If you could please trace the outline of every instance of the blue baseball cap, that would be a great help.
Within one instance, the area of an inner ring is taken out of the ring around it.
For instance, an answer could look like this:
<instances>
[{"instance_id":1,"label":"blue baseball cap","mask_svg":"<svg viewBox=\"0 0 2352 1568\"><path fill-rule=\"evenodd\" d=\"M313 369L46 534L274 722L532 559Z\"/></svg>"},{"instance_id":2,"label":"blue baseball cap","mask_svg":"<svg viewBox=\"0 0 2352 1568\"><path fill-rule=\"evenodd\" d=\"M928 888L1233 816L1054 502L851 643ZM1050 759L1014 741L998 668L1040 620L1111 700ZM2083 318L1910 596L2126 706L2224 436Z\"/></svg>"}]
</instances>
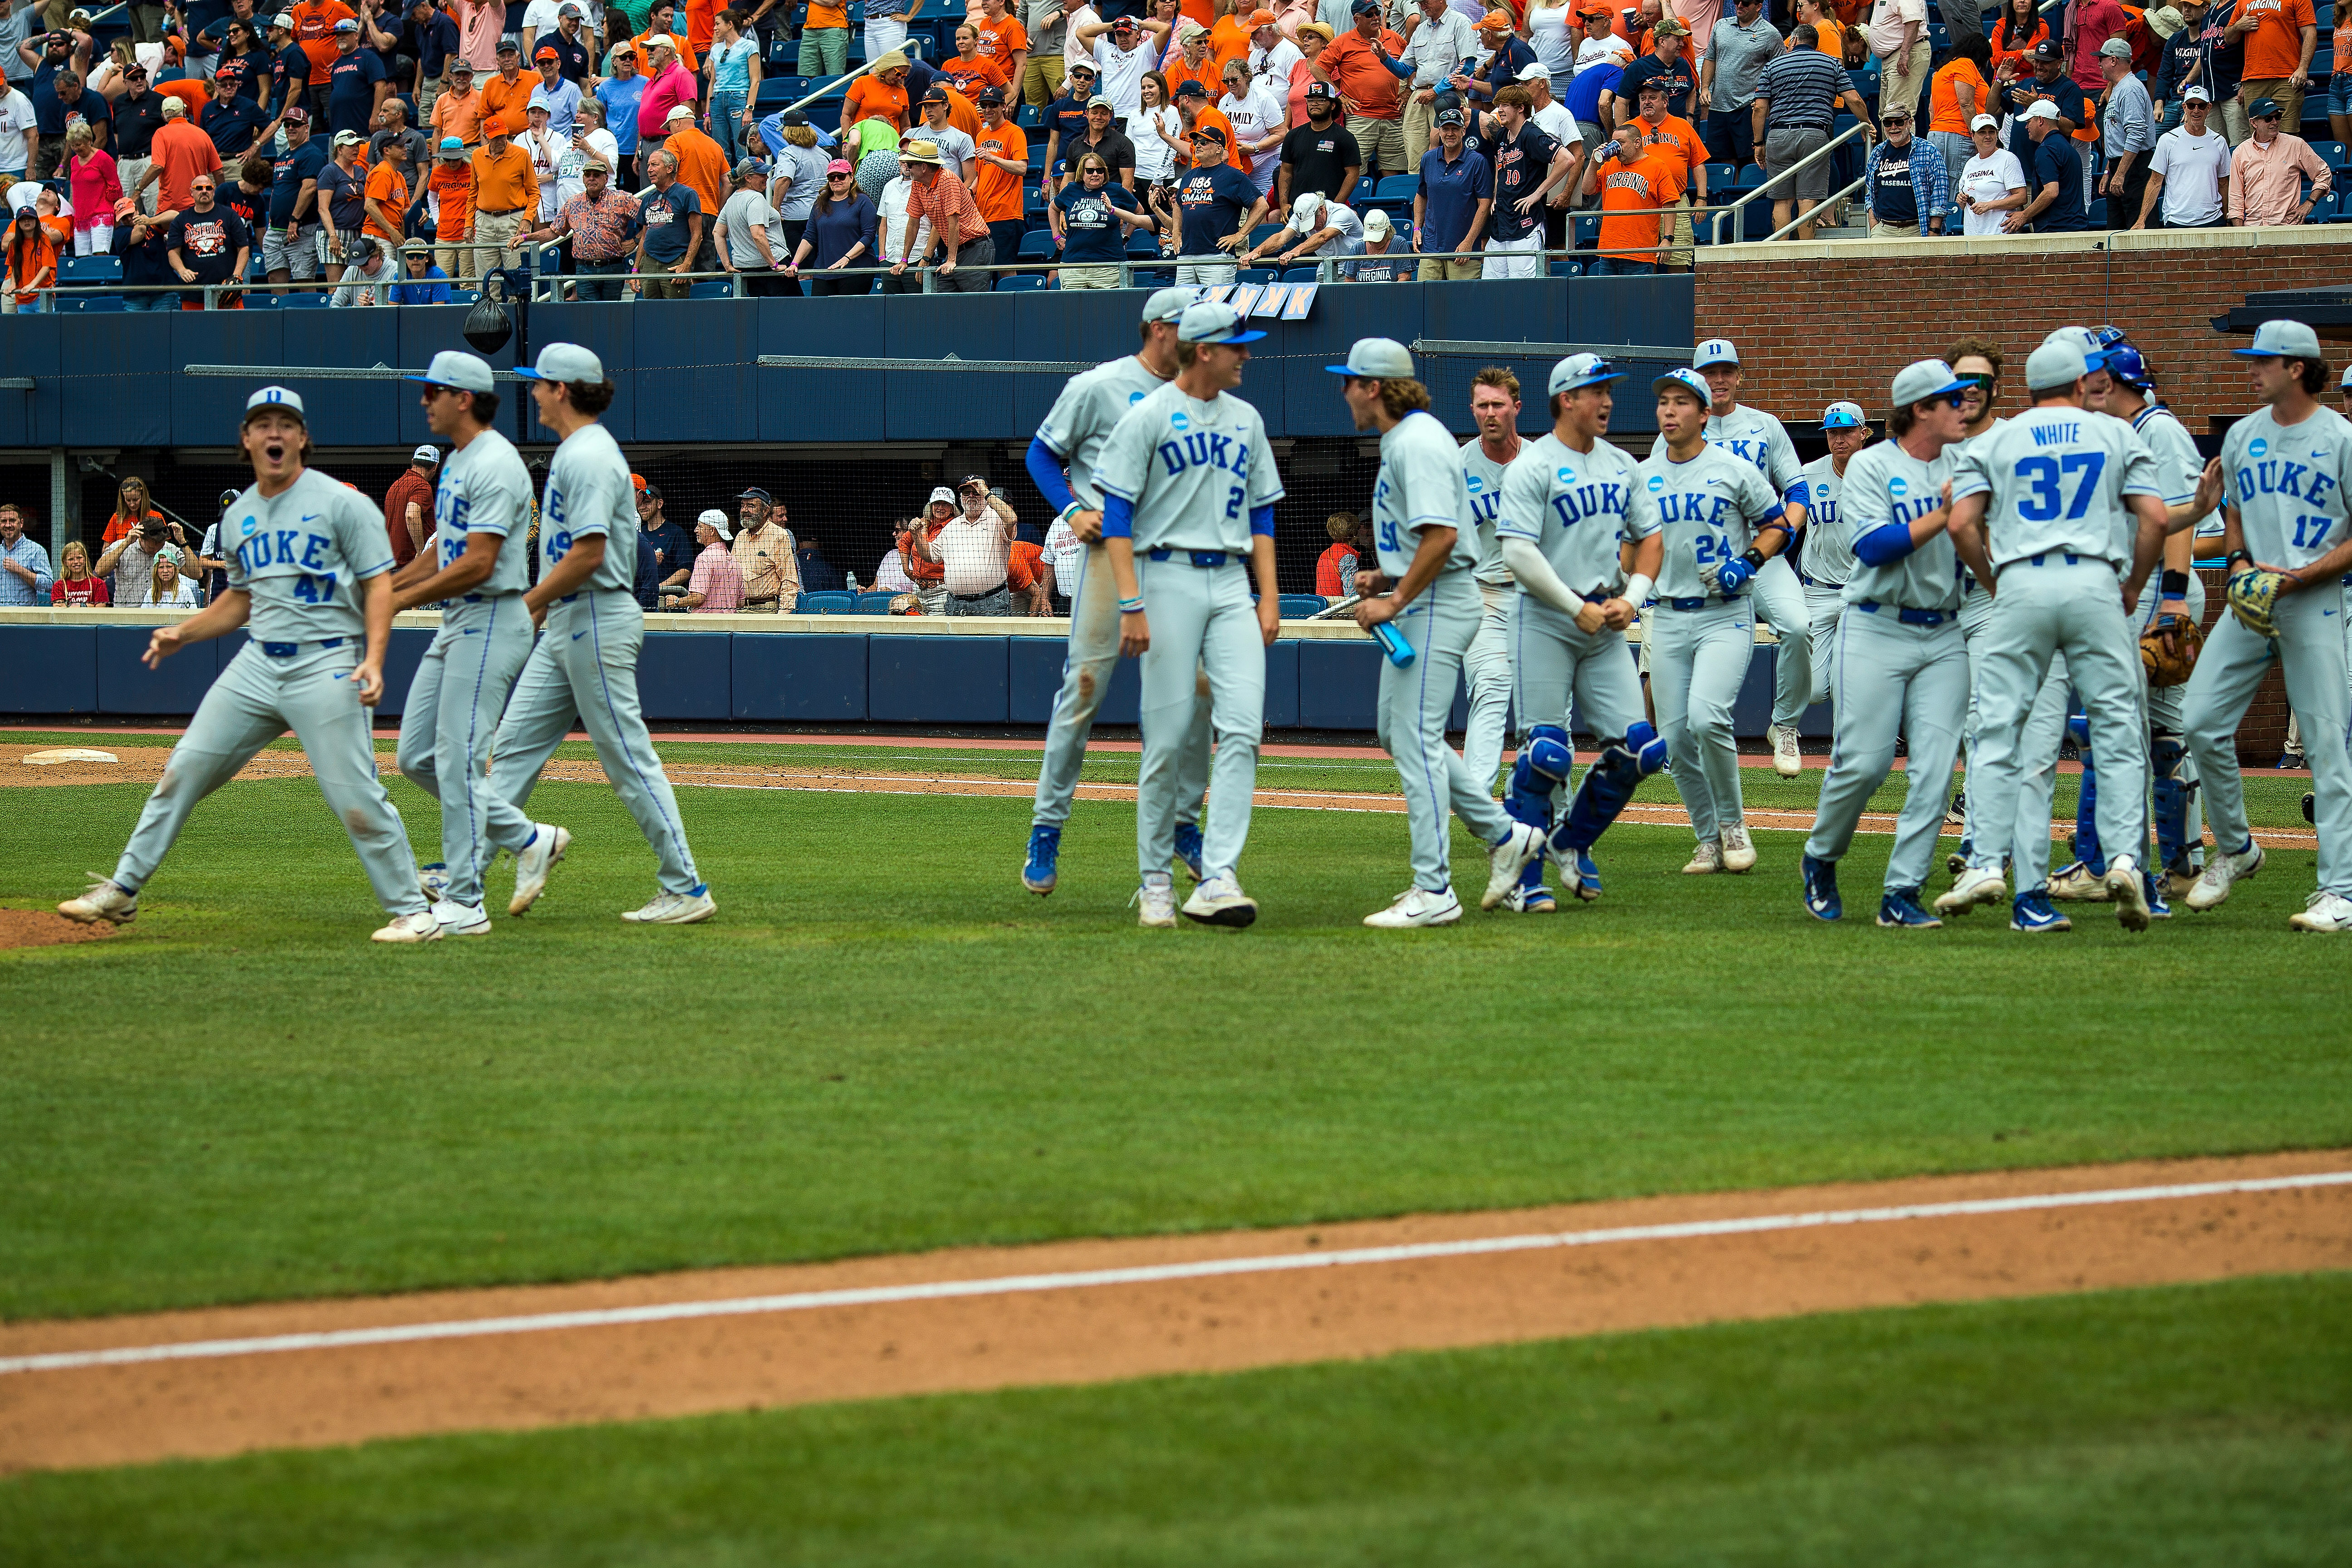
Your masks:
<instances>
[{"instance_id":1,"label":"blue baseball cap","mask_svg":"<svg viewBox=\"0 0 2352 1568\"><path fill-rule=\"evenodd\" d=\"M1267 335L1262 331L1241 329L1241 316L1229 305L1213 301L1203 301L1187 307L1178 321L1179 342L1199 344L1237 345L1257 341Z\"/></svg>"},{"instance_id":2,"label":"blue baseball cap","mask_svg":"<svg viewBox=\"0 0 2352 1568\"><path fill-rule=\"evenodd\" d=\"M1737 368L1741 364L1735 344L1729 340L1717 338L1703 341L1694 351L1691 363L1694 369L1702 369L1719 364L1726 364Z\"/></svg>"},{"instance_id":3,"label":"blue baseball cap","mask_svg":"<svg viewBox=\"0 0 2352 1568\"><path fill-rule=\"evenodd\" d=\"M1711 405L1713 392L1700 374L1694 368L1676 367L1654 379L1653 392L1662 392L1670 387L1679 387L1695 395L1703 409Z\"/></svg>"},{"instance_id":4,"label":"blue baseball cap","mask_svg":"<svg viewBox=\"0 0 2352 1568\"><path fill-rule=\"evenodd\" d=\"M1826 408L1822 419L1822 427L1824 431L1862 428L1867 428L1867 419L1864 409L1854 402L1842 400L1832 404Z\"/></svg>"},{"instance_id":5,"label":"blue baseball cap","mask_svg":"<svg viewBox=\"0 0 2352 1568\"><path fill-rule=\"evenodd\" d=\"M2278 357L2316 359L2323 357L2318 340L2313 328L2305 323L2289 320L2274 320L2260 323L2251 347L2231 351L2237 357Z\"/></svg>"},{"instance_id":6,"label":"blue baseball cap","mask_svg":"<svg viewBox=\"0 0 2352 1568\"><path fill-rule=\"evenodd\" d=\"M1603 356L1590 352L1569 356L1558 362L1551 372L1548 386L1548 395L1622 379L1628 373L1614 369Z\"/></svg>"}]
</instances>

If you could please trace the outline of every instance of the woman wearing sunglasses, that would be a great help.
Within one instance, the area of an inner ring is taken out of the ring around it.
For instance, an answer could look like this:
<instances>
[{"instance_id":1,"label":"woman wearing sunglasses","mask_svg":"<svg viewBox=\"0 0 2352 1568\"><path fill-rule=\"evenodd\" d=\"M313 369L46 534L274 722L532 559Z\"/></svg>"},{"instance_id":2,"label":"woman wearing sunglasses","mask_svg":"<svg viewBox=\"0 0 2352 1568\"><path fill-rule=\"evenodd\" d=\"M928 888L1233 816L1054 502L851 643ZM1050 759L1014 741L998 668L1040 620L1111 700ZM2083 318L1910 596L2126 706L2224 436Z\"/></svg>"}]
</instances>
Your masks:
<instances>
[{"instance_id":1,"label":"woman wearing sunglasses","mask_svg":"<svg viewBox=\"0 0 2352 1568\"><path fill-rule=\"evenodd\" d=\"M787 276L798 279L803 265L813 260L819 273L840 273L844 268L874 267L877 252L878 212L873 201L856 186L852 164L836 159L827 166L824 188L814 202L805 230L785 270ZM812 292L818 296L868 293L872 278L862 274L849 277L821 276L813 279Z\"/></svg>"}]
</instances>

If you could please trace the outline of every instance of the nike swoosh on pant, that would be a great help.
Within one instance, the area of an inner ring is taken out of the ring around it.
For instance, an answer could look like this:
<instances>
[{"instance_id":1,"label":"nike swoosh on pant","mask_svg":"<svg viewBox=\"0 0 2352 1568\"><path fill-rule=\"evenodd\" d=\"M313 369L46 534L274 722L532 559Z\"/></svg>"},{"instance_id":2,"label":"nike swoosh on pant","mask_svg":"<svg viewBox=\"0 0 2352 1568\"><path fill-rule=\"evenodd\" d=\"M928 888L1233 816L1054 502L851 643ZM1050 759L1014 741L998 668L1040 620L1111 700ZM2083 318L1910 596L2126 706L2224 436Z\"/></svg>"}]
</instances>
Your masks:
<instances>
[{"instance_id":1,"label":"nike swoosh on pant","mask_svg":"<svg viewBox=\"0 0 2352 1568\"><path fill-rule=\"evenodd\" d=\"M588 634L584 631L578 633L572 634L572 640L581 640L579 639Z\"/></svg>"}]
</instances>

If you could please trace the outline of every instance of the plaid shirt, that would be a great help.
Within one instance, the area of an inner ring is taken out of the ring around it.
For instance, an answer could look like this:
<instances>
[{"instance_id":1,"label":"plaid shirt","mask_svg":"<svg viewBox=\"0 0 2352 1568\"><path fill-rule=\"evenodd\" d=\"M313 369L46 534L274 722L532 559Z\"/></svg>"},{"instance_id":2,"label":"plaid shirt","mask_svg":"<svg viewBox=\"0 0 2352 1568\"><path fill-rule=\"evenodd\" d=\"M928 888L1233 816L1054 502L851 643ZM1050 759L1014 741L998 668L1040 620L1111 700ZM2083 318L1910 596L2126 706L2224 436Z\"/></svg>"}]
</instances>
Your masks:
<instances>
[{"instance_id":1,"label":"plaid shirt","mask_svg":"<svg viewBox=\"0 0 2352 1568\"><path fill-rule=\"evenodd\" d=\"M1875 219L1874 203L1867 200L1874 195L1879 166L1888 157L1907 157L1918 216L1917 222L1924 233L1931 219L1945 217L1953 205L1948 167L1943 153L1916 135L1900 153L1883 141L1874 148L1867 165L1864 188L1866 205Z\"/></svg>"},{"instance_id":2,"label":"plaid shirt","mask_svg":"<svg viewBox=\"0 0 2352 1568\"><path fill-rule=\"evenodd\" d=\"M748 608L765 613L789 613L794 608L799 593L798 570L790 531L769 521L756 530L740 530L734 536L732 556L740 574L740 591ZM747 602L754 599L767 601L753 606Z\"/></svg>"},{"instance_id":3,"label":"plaid shirt","mask_svg":"<svg viewBox=\"0 0 2352 1568\"><path fill-rule=\"evenodd\" d=\"M944 235L950 217L958 223L959 246L969 246L987 235L989 227L980 214L970 188L961 179L942 172L927 185L910 182L907 211L909 220L930 219L935 233Z\"/></svg>"},{"instance_id":4,"label":"plaid shirt","mask_svg":"<svg viewBox=\"0 0 2352 1568\"><path fill-rule=\"evenodd\" d=\"M638 205L631 196L608 190L600 203L583 194L564 202L556 226L559 231L567 230L574 236L573 253L576 260L601 261L627 258L634 254L634 235L637 226Z\"/></svg>"},{"instance_id":5,"label":"plaid shirt","mask_svg":"<svg viewBox=\"0 0 2352 1568\"><path fill-rule=\"evenodd\" d=\"M695 607L693 613L723 613L740 609L743 595L743 576L731 556L727 543L715 542L698 554L687 591L704 595L703 602Z\"/></svg>"}]
</instances>

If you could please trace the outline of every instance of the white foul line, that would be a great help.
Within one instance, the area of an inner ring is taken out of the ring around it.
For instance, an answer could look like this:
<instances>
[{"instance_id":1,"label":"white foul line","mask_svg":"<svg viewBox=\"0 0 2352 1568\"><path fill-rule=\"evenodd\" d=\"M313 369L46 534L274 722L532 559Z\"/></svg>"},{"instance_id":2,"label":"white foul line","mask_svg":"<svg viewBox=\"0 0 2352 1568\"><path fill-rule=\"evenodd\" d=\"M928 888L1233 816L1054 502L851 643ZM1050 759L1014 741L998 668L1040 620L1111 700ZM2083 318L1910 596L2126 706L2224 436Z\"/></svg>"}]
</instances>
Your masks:
<instances>
[{"instance_id":1,"label":"white foul line","mask_svg":"<svg viewBox=\"0 0 2352 1568\"><path fill-rule=\"evenodd\" d=\"M962 1299L1637 1242L1790 1231L1825 1226L1993 1215L2279 1191L2352 1185L2352 1170L2273 1178L2164 1185L1708 1220L1063 1272L864 1288L106 1349L0 1358L0 1374L353 1347L909 1302Z\"/></svg>"}]
</instances>

